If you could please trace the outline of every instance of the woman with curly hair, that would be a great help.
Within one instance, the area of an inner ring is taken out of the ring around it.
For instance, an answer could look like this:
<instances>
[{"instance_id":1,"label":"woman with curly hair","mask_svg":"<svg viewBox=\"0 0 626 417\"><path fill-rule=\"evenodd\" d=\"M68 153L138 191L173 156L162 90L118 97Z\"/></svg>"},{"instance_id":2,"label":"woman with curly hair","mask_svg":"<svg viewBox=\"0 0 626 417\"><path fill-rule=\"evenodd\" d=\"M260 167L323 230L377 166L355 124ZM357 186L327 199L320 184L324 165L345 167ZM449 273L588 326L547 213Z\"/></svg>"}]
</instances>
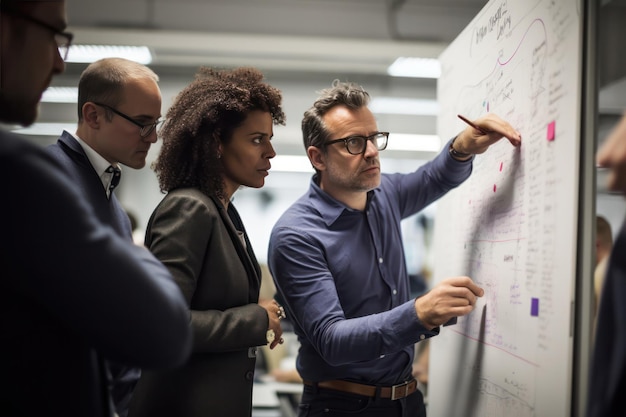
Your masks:
<instances>
[{"instance_id":1,"label":"woman with curly hair","mask_svg":"<svg viewBox=\"0 0 626 417\"><path fill-rule=\"evenodd\" d=\"M154 165L162 193L167 193L152 215L147 228L145 244L171 272L189 304L191 325L194 336L193 352L187 363L180 368L158 372L144 370L135 391L130 413L131 417L250 416L256 347L269 343L271 348L282 342L280 320L285 313L275 301L259 301L261 272L241 219L231 201L232 196L240 186L259 188L263 186L275 153L271 143L274 124L285 124L280 91L264 82L262 73L252 68L225 70L202 68L193 82L180 93L167 114L167 119L160 133L163 140L161 151Z\"/></svg>"}]
</instances>

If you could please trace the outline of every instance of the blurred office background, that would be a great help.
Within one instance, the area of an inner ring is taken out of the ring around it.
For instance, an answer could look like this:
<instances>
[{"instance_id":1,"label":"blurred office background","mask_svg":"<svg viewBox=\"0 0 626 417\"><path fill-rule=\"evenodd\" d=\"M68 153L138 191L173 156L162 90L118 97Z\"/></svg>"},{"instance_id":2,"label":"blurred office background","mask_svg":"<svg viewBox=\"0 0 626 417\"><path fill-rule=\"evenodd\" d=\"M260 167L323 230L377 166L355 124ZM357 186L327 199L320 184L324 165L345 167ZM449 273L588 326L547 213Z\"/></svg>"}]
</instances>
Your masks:
<instances>
[{"instance_id":1,"label":"blurred office background","mask_svg":"<svg viewBox=\"0 0 626 417\"><path fill-rule=\"evenodd\" d=\"M75 46L70 51L70 59L83 60L103 47L120 46L115 55L130 54L147 63L159 74L163 98L163 116L178 92L189 83L200 66L254 66L263 70L269 83L282 90L288 126L275 128L274 144L278 155L272 162L273 168L263 190L244 189L235 194L235 203L242 215L260 261L265 261L269 233L274 222L289 204L306 191L312 170L305 156L300 130L301 116L316 97L316 92L329 86L335 78L361 83L374 97L372 105L381 130L392 131L388 149L381 154L383 171L410 171L432 158L449 138L438 138L435 131L438 106L436 99L437 57L487 2L482 0L110 0L68 0L69 30L75 34ZM599 88L598 142L602 141L626 107L626 56L620 53L626 18L626 0L600 0L600 12L598 60ZM76 121L76 88L79 76L87 63L67 63L66 73L54 79L52 88L45 94L38 123L25 131L35 141L43 145L54 142L64 128L74 132ZM136 215L140 229L144 228L153 209L162 197L153 171L148 166L142 170L125 169L118 194L125 207ZM428 239L418 232L434 217L435 206L407 224L410 269L419 270L426 261L422 255L416 255ZM623 198L606 192L604 172L599 170L597 211L607 217L615 230L621 223L625 209ZM154 160L159 150L158 142L151 150L149 162ZM450 120L461 130L465 126L458 120ZM395 68L394 64L410 64L404 68ZM137 51L129 51L129 46L139 47Z\"/></svg>"}]
</instances>

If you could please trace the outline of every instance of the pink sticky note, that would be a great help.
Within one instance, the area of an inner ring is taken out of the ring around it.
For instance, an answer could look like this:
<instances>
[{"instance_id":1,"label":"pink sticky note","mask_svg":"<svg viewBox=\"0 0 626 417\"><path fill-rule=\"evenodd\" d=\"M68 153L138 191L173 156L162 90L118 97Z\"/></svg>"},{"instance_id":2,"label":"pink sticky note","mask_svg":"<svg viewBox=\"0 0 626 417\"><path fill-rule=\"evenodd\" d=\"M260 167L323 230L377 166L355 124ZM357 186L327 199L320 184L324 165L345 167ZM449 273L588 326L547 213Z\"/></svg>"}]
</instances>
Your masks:
<instances>
[{"instance_id":1,"label":"pink sticky note","mask_svg":"<svg viewBox=\"0 0 626 417\"><path fill-rule=\"evenodd\" d=\"M553 121L549 123L547 127L547 140L549 141L553 141L555 138L555 121Z\"/></svg>"}]
</instances>

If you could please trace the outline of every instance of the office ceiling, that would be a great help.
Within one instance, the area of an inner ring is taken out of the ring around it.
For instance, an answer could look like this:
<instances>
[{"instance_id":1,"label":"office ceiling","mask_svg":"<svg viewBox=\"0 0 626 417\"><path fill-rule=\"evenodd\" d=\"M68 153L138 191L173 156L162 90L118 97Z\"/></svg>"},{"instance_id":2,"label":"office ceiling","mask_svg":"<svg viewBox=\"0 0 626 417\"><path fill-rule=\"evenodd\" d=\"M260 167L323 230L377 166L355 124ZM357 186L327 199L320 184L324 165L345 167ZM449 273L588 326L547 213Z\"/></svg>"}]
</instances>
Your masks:
<instances>
[{"instance_id":1,"label":"office ceiling","mask_svg":"<svg viewBox=\"0 0 626 417\"><path fill-rule=\"evenodd\" d=\"M393 78L387 75L387 67L399 56L437 57L486 4L486 0L118 0L67 0L67 14L76 44L147 45L153 53L152 68L159 74L165 112L175 95L190 82L198 68L203 65L217 67L254 66L262 70L270 83L282 89L288 124L274 131L279 154L303 155L299 123L302 114L314 100L317 91L328 86L334 78L358 82L366 86L373 96L400 97L436 100L436 79ZM381 115L380 124L398 133L419 134L436 134L436 116ZM39 121L75 124L75 104L43 103ZM65 73L53 79L53 87L76 86L85 64L68 64ZM390 150L385 154L390 158L408 158L429 160L434 152L410 153Z\"/></svg>"},{"instance_id":2,"label":"office ceiling","mask_svg":"<svg viewBox=\"0 0 626 417\"><path fill-rule=\"evenodd\" d=\"M161 74L190 74L202 65L229 67L247 65L256 66L268 74L277 73L282 75L294 73L334 75L359 74L386 77L386 69L397 56L437 57L482 8L488 0L107 0L68 0L68 17L77 43L96 44L147 45L155 55L152 65ZM626 74L626 55L612 53L620 48L626 27L622 23L626 16L626 0L601 0L600 18L605 22L599 26L599 59L604 64L599 67L599 82L603 86L622 80ZM68 66L69 75L78 75L84 66ZM614 94L618 98L626 95Z\"/></svg>"},{"instance_id":3,"label":"office ceiling","mask_svg":"<svg viewBox=\"0 0 626 417\"><path fill-rule=\"evenodd\" d=\"M488 1L484 0L184 0L77 0L68 2L68 18L75 33L77 43L142 44L150 47L156 56L153 65L164 69L171 68L197 67L201 65L253 65L267 71L344 72L384 74L388 65L399 55L436 57L457 35Z\"/></svg>"},{"instance_id":4,"label":"office ceiling","mask_svg":"<svg viewBox=\"0 0 626 417\"><path fill-rule=\"evenodd\" d=\"M111 0L104 2L97 0L77 0L68 2L68 15L72 24L78 26L162 30L260 34L338 38L389 39L450 42L481 8L486 4L487 0L262 0Z\"/></svg>"}]
</instances>

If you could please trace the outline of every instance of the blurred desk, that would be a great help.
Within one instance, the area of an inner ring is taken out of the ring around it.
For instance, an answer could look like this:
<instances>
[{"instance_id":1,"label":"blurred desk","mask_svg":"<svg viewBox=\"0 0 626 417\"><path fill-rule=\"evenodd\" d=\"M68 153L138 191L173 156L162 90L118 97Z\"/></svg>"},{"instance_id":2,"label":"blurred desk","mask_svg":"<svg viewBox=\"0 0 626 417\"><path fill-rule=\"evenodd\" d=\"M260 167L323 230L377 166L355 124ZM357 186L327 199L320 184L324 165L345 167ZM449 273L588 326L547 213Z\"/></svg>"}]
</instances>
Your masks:
<instances>
[{"instance_id":1,"label":"blurred desk","mask_svg":"<svg viewBox=\"0 0 626 417\"><path fill-rule=\"evenodd\" d=\"M274 388L270 384L264 383L254 383L253 387L252 404L253 408L278 408L280 403L279 402L277 394Z\"/></svg>"},{"instance_id":2,"label":"blurred desk","mask_svg":"<svg viewBox=\"0 0 626 417\"><path fill-rule=\"evenodd\" d=\"M285 417L295 417L297 414L297 408L299 403L303 388L302 384L296 383L292 383L276 382L268 376L262 377L262 382L254 382L252 403L253 409L259 410L263 409L267 410L272 409L280 411L280 416Z\"/></svg>"}]
</instances>

